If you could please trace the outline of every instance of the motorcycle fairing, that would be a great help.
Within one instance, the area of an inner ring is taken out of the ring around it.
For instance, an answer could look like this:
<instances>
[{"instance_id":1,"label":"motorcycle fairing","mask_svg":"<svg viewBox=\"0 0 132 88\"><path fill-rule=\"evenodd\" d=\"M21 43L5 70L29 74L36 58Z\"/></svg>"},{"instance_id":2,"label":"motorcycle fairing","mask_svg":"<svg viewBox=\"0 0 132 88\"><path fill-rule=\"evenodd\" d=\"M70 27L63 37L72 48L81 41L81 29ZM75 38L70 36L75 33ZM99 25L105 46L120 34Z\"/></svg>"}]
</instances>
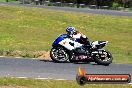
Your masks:
<instances>
[{"instance_id":1,"label":"motorcycle fairing","mask_svg":"<svg viewBox=\"0 0 132 88\"><path fill-rule=\"evenodd\" d=\"M66 48L66 49L71 50L76 49L74 48L81 47L83 45L70 39L67 38L63 40L58 43ZM74 45L69 44L72 43Z\"/></svg>"},{"instance_id":2,"label":"motorcycle fairing","mask_svg":"<svg viewBox=\"0 0 132 88\"><path fill-rule=\"evenodd\" d=\"M53 42L52 46L59 44L60 45L65 47L66 49L71 50L72 50L78 47L82 47L80 46L84 45L79 43L75 40L73 40L69 38L67 34L63 34L59 35L59 37Z\"/></svg>"},{"instance_id":3,"label":"motorcycle fairing","mask_svg":"<svg viewBox=\"0 0 132 88\"><path fill-rule=\"evenodd\" d=\"M65 34L62 34L60 35L59 35L57 39L53 41L52 46L57 45L60 41L65 40L63 39L69 35Z\"/></svg>"},{"instance_id":4,"label":"motorcycle fairing","mask_svg":"<svg viewBox=\"0 0 132 88\"><path fill-rule=\"evenodd\" d=\"M99 49L105 46L108 42L109 41L95 41L91 43L93 49L94 48L98 48Z\"/></svg>"}]
</instances>

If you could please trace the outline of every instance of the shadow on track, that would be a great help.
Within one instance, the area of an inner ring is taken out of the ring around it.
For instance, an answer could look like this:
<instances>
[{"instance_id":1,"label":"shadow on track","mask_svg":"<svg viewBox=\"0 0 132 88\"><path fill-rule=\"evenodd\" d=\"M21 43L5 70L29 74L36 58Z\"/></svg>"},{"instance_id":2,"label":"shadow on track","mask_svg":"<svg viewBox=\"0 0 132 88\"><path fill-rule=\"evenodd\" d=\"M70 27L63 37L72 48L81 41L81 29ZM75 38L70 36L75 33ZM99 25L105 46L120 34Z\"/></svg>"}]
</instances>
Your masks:
<instances>
[{"instance_id":1,"label":"shadow on track","mask_svg":"<svg viewBox=\"0 0 132 88\"><path fill-rule=\"evenodd\" d=\"M44 59L40 60L40 61L47 62L58 63L56 62L51 61L53 60L42 60ZM70 63L72 62L57 62L59 63Z\"/></svg>"},{"instance_id":2,"label":"shadow on track","mask_svg":"<svg viewBox=\"0 0 132 88\"><path fill-rule=\"evenodd\" d=\"M69 63L74 64L88 64L93 65L97 65L99 64L88 62L63 62L63 64ZM43 62L49 62L56 63L58 62L54 62L51 60L45 60L41 59L43 60L39 60ZM62 64L61 62L60 64Z\"/></svg>"},{"instance_id":3,"label":"shadow on track","mask_svg":"<svg viewBox=\"0 0 132 88\"><path fill-rule=\"evenodd\" d=\"M91 62L75 62L72 64L87 64L94 65L98 65L98 64Z\"/></svg>"},{"instance_id":4,"label":"shadow on track","mask_svg":"<svg viewBox=\"0 0 132 88\"><path fill-rule=\"evenodd\" d=\"M40 61L47 62L54 62L51 60L42 60L44 59L40 60Z\"/></svg>"}]
</instances>

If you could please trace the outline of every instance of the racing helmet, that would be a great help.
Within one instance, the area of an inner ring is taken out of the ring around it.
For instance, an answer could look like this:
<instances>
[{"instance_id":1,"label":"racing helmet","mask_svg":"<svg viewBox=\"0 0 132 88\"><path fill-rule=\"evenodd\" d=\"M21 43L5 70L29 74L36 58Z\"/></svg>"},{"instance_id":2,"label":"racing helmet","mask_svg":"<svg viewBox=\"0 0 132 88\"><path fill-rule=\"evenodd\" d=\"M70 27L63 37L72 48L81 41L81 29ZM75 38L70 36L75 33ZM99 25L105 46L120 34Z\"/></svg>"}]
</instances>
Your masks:
<instances>
[{"instance_id":1,"label":"racing helmet","mask_svg":"<svg viewBox=\"0 0 132 88\"><path fill-rule=\"evenodd\" d=\"M71 35L76 32L76 31L75 27L71 26L70 26L66 28L66 32L70 35Z\"/></svg>"}]
</instances>

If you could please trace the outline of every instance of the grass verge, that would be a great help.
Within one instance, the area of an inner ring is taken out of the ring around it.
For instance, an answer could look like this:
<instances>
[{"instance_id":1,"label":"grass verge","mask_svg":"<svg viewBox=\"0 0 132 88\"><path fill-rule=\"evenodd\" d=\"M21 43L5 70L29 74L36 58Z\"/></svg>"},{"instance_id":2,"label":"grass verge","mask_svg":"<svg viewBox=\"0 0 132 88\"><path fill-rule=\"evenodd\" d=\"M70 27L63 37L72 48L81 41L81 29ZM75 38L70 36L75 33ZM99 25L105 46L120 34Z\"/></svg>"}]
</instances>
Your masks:
<instances>
[{"instance_id":1,"label":"grass verge","mask_svg":"<svg viewBox=\"0 0 132 88\"><path fill-rule=\"evenodd\" d=\"M9 78L0 78L0 88L132 88L132 85L126 84L113 84L115 85L107 84L87 84L83 86L78 85L76 82L77 81L64 81L60 80L62 81L54 80L41 80L29 79L25 79Z\"/></svg>"},{"instance_id":2,"label":"grass verge","mask_svg":"<svg viewBox=\"0 0 132 88\"><path fill-rule=\"evenodd\" d=\"M132 40L132 17L115 16L105 15L92 14L77 12L64 11L56 10L52 10L39 8L25 7L21 7L4 5L0 5L0 51L15 51L17 50L22 52L26 51L27 53L31 52L42 51L49 51L51 47L52 42L60 33L64 33L65 32L65 28L70 25L74 26L80 31L88 36L91 41L96 40L108 40L109 42L108 46L105 48L109 50L113 53L114 61L112 62L119 63L132 63L132 46L131 48Z\"/></svg>"}]
</instances>

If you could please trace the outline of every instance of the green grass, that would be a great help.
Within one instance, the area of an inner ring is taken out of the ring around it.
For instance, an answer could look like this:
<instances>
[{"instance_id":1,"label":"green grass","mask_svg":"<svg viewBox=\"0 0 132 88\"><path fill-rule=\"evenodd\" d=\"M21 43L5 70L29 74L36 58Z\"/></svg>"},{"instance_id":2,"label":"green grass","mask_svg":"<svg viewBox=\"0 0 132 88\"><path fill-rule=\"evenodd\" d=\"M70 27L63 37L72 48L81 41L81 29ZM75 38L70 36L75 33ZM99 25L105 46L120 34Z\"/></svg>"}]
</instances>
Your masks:
<instances>
[{"instance_id":1,"label":"green grass","mask_svg":"<svg viewBox=\"0 0 132 88\"><path fill-rule=\"evenodd\" d=\"M6 0L0 0L2 2L6 2Z\"/></svg>"},{"instance_id":2,"label":"green grass","mask_svg":"<svg viewBox=\"0 0 132 88\"><path fill-rule=\"evenodd\" d=\"M28 79L24 79L8 78L0 78L0 87L2 86L6 86L6 88L8 88L8 86L12 88L132 88L132 85L124 84L113 84L115 85L107 84L87 84L83 86L78 85L76 82L77 81L63 81L47 80L42 80Z\"/></svg>"},{"instance_id":3,"label":"green grass","mask_svg":"<svg viewBox=\"0 0 132 88\"><path fill-rule=\"evenodd\" d=\"M88 36L91 41L96 40L108 40L109 42L108 46L105 48L109 50L113 53L114 61L112 62L119 63L132 63L132 17L115 16L91 14L78 12L68 12L56 10L51 10L39 8L23 7L10 6L4 5L0 5L0 50L14 50L29 51L33 51L50 50L52 42L60 33L65 33L65 28L70 25L74 26L80 31Z\"/></svg>"}]
</instances>

